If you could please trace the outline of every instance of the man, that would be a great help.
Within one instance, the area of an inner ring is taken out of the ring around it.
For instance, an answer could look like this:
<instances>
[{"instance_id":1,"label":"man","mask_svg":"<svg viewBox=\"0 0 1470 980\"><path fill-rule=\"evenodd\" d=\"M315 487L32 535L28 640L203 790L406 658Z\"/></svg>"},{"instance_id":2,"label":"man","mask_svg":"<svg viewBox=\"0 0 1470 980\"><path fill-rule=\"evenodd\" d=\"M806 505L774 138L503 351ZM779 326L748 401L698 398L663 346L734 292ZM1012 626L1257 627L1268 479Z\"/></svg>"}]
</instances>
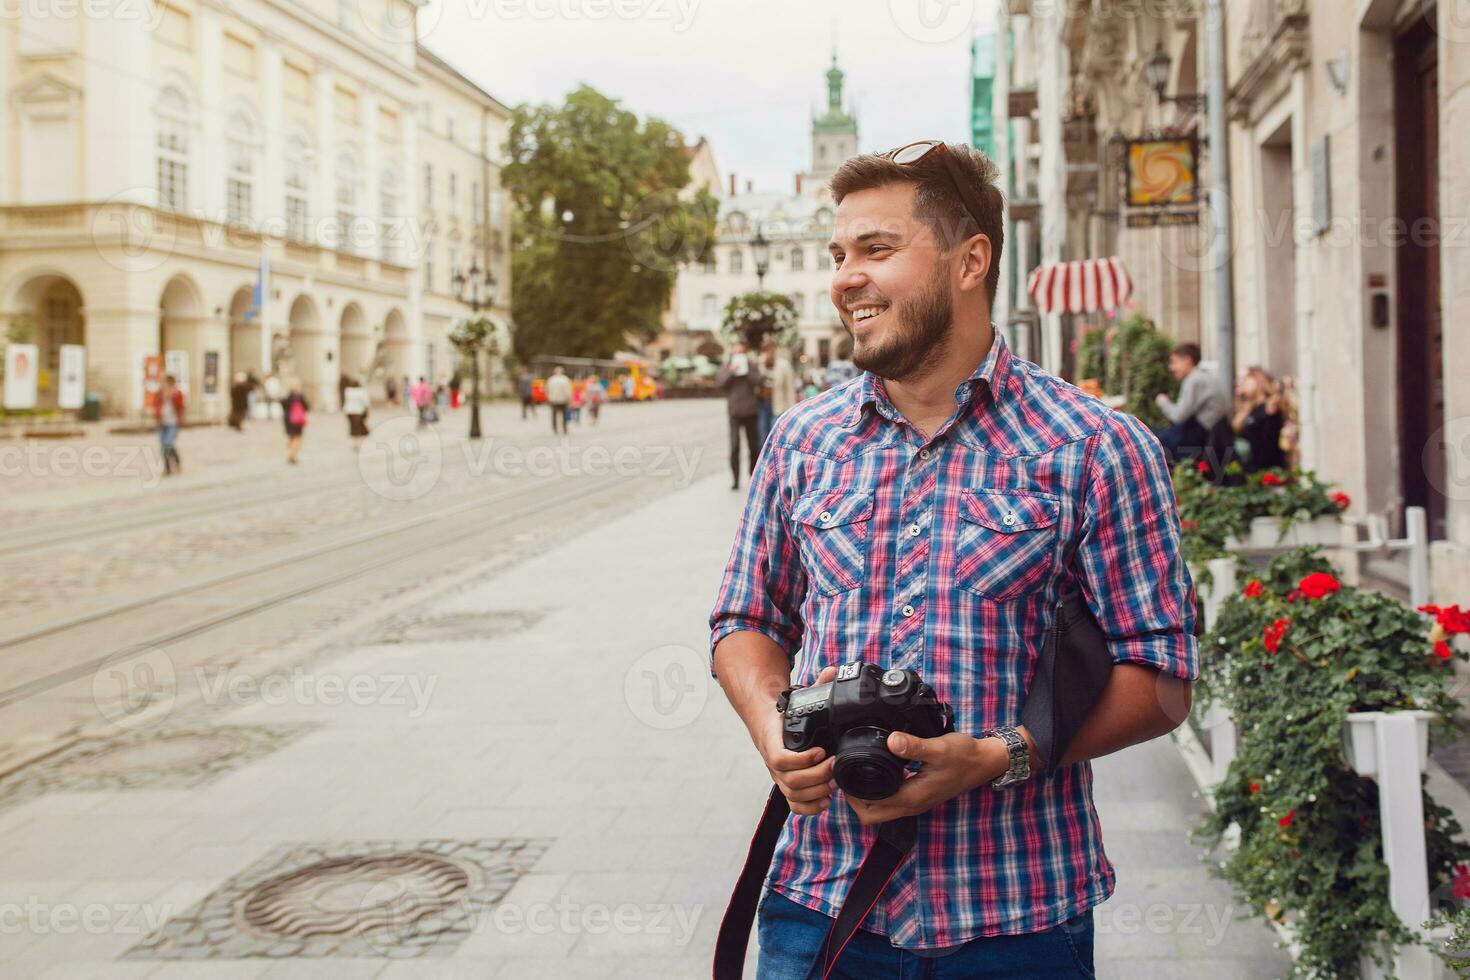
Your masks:
<instances>
[{"instance_id":1,"label":"man","mask_svg":"<svg viewBox=\"0 0 1470 980\"><path fill-rule=\"evenodd\" d=\"M969 147L926 141L889 154L854 156L835 173L832 302L854 340L859 379L800 403L777 421L756 472L711 619L713 669L793 813L781 833L759 916L761 980L806 977L880 822L917 815L919 844L897 869L837 962L840 976L1064 977L1092 975L1092 908L1113 892L1115 872L1103 852L1087 760L1166 733L1184 718L1197 669L1193 589L1180 554L1172 486L1157 442L1144 426L1013 355L990 322L1004 230L995 165ZM954 732L933 739L891 734L888 751L923 766L889 799L865 802L835 790L833 762L821 749L787 752L774 702L781 689L830 680L838 664L854 661L917 670L955 710ZM1018 719L1060 595L1077 585L1108 641L1114 664L1106 689L1052 776L1032 775L1044 762Z\"/></svg>"},{"instance_id":2,"label":"man","mask_svg":"<svg viewBox=\"0 0 1470 980\"><path fill-rule=\"evenodd\" d=\"M425 377L421 375L409 391L410 399L418 415L418 429L423 429L432 421L437 421L435 414L432 410L434 394Z\"/></svg>"},{"instance_id":3,"label":"man","mask_svg":"<svg viewBox=\"0 0 1470 980\"><path fill-rule=\"evenodd\" d=\"M852 344L845 339L839 346L836 359L832 360L825 368L823 379L826 388L831 388L847 382L857 376L858 369L852 360Z\"/></svg>"},{"instance_id":4,"label":"man","mask_svg":"<svg viewBox=\"0 0 1470 980\"><path fill-rule=\"evenodd\" d=\"M530 415L534 415L535 404L534 399L534 380L530 371L526 370L521 373L518 383L518 390L521 402L522 421Z\"/></svg>"},{"instance_id":5,"label":"man","mask_svg":"<svg viewBox=\"0 0 1470 980\"><path fill-rule=\"evenodd\" d=\"M184 421L185 403L184 393L177 387L176 378L170 374L165 376L155 407L155 415L166 476L181 471L181 461L175 445L178 432Z\"/></svg>"},{"instance_id":6,"label":"man","mask_svg":"<svg viewBox=\"0 0 1470 980\"><path fill-rule=\"evenodd\" d=\"M563 368L557 365L546 383L546 396L552 418L553 434L567 435L568 413L572 395L572 385Z\"/></svg>"},{"instance_id":7,"label":"man","mask_svg":"<svg viewBox=\"0 0 1470 980\"><path fill-rule=\"evenodd\" d=\"M732 475L732 491L740 488L740 436L743 431L746 441L748 462L747 472L753 471L761 445L758 424L760 402L759 391L764 380L759 367L752 363L745 343L737 342L732 349L732 353L718 373L717 385L726 392L729 424L730 464Z\"/></svg>"},{"instance_id":8,"label":"man","mask_svg":"<svg viewBox=\"0 0 1470 980\"><path fill-rule=\"evenodd\" d=\"M1221 421L1229 416L1230 404L1228 393L1214 373L1199 367L1202 352L1197 344L1181 343L1171 351L1168 367L1170 374L1182 382L1177 403L1161 392L1156 398L1156 404L1172 424L1156 433L1171 461L1199 455L1210 442L1211 432Z\"/></svg>"},{"instance_id":9,"label":"man","mask_svg":"<svg viewBox=\"0 0 1470 980\"><path fill-rule=\"evenodd\" d=\"M760 434L762 446L769 435L775 419L791 408L797 402L796 377L787 352L777 347L774 342L768 340L763 347L763 365L767 378L770 395L768 403L770 407L771 418Z\"/></svg>"}]
</instances>

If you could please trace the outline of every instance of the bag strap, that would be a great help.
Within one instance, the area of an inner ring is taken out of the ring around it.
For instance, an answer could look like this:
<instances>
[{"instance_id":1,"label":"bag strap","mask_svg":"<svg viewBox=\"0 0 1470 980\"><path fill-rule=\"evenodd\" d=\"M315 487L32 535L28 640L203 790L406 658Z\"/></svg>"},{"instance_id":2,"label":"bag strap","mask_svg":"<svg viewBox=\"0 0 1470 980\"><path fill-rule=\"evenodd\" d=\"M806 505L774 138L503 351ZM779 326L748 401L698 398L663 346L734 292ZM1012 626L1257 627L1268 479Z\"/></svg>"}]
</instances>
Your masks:
<instances>
[{"instance_id":1,"label":"bag strap","mask_svg":"<svg viewBox=\"0 0 1470 980\"><path fill-rule=\"evenodd\" d=\"M773 786L751 843L747 857L723 919L716 942L713 974L714 980L741 980L747 946L764 882L780 834L791 808L778 787ZM823 980L829 977L839 957L917 841L918 817L906 817L880 825L877 839L864 858L818 955Z\"/></svg>"}]
</instances>

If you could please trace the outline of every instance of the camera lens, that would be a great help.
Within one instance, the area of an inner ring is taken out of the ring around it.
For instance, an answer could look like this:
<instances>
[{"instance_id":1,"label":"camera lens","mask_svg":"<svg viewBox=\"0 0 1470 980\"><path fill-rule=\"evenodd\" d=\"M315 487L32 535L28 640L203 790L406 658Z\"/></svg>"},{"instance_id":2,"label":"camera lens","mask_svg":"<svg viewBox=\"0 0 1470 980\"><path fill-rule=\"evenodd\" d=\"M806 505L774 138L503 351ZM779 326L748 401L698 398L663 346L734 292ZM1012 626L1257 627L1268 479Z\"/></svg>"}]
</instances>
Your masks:
<instances>
[{"instance_id":1,"label":"camera lens","mask_svg":"<svg viewBox=\"0 0 1470 980\"><path fill-rule=\"evenodd\" d=\"M884 799L896 793L903 781L904 762L886 749L888 731L872 727L858 727L843 733L837 740L834 778L841 789L853 797L869 800Z\"/></svg>"}]
</instances>

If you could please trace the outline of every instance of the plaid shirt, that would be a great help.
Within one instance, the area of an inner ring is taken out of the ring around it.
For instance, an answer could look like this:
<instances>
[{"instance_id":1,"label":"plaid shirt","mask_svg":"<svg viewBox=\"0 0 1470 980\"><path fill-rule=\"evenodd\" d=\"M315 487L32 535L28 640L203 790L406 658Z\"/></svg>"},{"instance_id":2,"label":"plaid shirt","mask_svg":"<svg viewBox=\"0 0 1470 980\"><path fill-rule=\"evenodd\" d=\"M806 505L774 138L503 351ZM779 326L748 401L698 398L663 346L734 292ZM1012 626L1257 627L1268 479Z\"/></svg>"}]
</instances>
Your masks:
<instances>
[{"instance_id":1,"label":"plaid shirt","mask_svg":"<svg viewBox=\"0 0 1470 980\"><path fill-rule=\"evenodd\" d=\"M1107 637L1115 661L1143 664L1190 681L1198 674L1193 587L1179 550L1179 530L1171 479L1158 441L1142 424L1011 354L999 333L981 367L955 390L956 411L927 442L891 405L881 380L868 373L797 406L779 419L762 452L711 619L712 645L731 633L751 629L777 642L794 660L793 684L811 685L823 666L858 660L916 670L954 707L956 730L970 734L1019 722L1026 690L1064 585L1076 579ZM1078 763L1005 789L981 788L948 801L921 817L918 843L864 923L899 948L942 949L984 936L1034 933L1064 922L1110 896L1115 873L1103 850L1089 763ZM876 832L862 825L840 796L825 813L787 820L767 882L773 889L805 906L834 917Z\"/></svg>"}]
</instances>

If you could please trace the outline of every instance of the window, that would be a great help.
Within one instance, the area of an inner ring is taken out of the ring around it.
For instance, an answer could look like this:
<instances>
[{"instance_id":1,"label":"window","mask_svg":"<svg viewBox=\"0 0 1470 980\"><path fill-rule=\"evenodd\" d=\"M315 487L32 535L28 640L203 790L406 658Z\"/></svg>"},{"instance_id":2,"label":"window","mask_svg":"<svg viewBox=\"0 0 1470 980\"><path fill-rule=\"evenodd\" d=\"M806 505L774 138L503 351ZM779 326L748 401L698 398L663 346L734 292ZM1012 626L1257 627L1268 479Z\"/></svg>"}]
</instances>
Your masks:
<instances>
[{"instance_id":1,"label":"window","mask_svg":"<svg viewBox=\"0 0 1470 980\"><path fill-rule=\"evenodd\" d=\"M453 142L455 138L455 122L454 117L450 116L446 118L446 136L449 142Z\"/></svg>"},{"instance_id":2,"label":"window","mask_svg":"<svg viewBox=\"0 0 1470 980\"><path fill-rule=\"evenodd\" d=\"M309 205L311 184L311 164L312 154L308 139L298 131L289 137L284 150L285 214L288 235L299 240L308 240Z\"/></svg>"},{"instance_id":3,"label":"window","mask_svg":"<svg viewBox=\"0 0 1470 980\"><path fill-rule=\"evenodd\" d=\"M399 200L401 192L398 171L390 166L382 171L379 181L379 213L381 232L381 256L383 260L397 263L402 255L399 238L402 230L399 225Z\"/></svg>"},{"instance_id":4,"label":"window","mask_svg":"<svg viewBox=\"0 0 1470 980\"><path fill-rule=\"evenodd\" d=\"M447 261L446 268L449 274L451 290L453 287L453 278L460 270L459 264L458 247L455 245L450 245L447 250Z\"/></svg>"},{"instance_id":5,"label":"window","mask_svg":"<svg viewBox=\"0 0 1470 980\"><path fill-rule=\"evenodd\" d=\"M703 272L707 274L713 274L717 272L717 265L713 253L709 253L703 261Z\"/></svg>"},{"instance_id":6,"label":"window","mask_svg":"<svg viewBox=\"0 0 1470 980\"><path fill-rule=\"evenodd\" d=\"M701 315L707 320L711 320L718 316L718 299L716 295L712 294L706 294L702 297L701 306Z\"/></svg>"},{"instance_id":7,"label":"window","mask_svg":"<svg viewBox=\"0 0 1470 980\"><path fill-rule=\"evenodd\" d=\"M790 267L791 271L803 271L805 264L805 253L804 246L799 245L792 247L790 255Z\"/></svg>"},{"instance_id":8,"label":"window","mask_svg":"<svg viewBox=\"0 0 1470 980\"><path fill-rule=\"evenodd\" d=\"M188 181L189 146L188 134L189 120L189 102L184 93L176 87L170 86L163 90L157 106L156 173L159 206L164 209L184 210L188 203L187 185Z\"/></svg>"},{"instance_id":9,"label":"window","mask_svg":"<svg viewBox=\"0 0 1470 980\"><path fill-rule=\"evenodd\" d=\"M805 318L804 299L804 294L796 293L791 295L791 299L798 318Z\"/></svg>"},{"instance_id":10,"label":"window","mask_svg":"<svg viewBox=\"0 0 1470 980\"><path fill-rule=\"evenodd\" d=\"M451 217L457 216L456 213L458 209L458 187L457 174L451 172L448 176L448 212Z\"/></svg>"},{"instance_id":11,"label":"window","mask_svg":"<svg viewBox=\"0 0 1470 980\"><path fill-rule=\"evenodd\" d=\"M490 224L493 231L498 232L501 230L503 221L503 202L501 194L493 189L490 193Z\"/></svg>"},{"instance_id":12,"label":"window","mask_svg":"<svg viewBox=\"0 0 1470 980\"><path fill-rule=\"evenodd\" d=\"M356 251L358 246L355 233L355 225L358 209L358 193L360 180L356 155L350 150L345 150L337 157L336 172L336 244L339 249Z\"/></svg>"},{"instance_id":13,"label":"window","mask_svg":"<svg viewBox=\"0 0 1470 980\"><path fill-rule=\"evenodd\" d=\"M832 260L831 253L824 249L818 250L817 265L818 270L822 270L826 271L832 269Z\"/></svg>"},{"instance_id":14,"label":"window","mask_svg":"<svg viewBox=\"0 0 1470 980\"><path fill-rule=\"evenodd\" d=\"M813 293L813 305L812 314L813 318L819 317L825 309L828 313L833 313L830 302L830 294L825 292L817 291Z\"/></svg>"},{"instance_id":15,"label":"window","mask_svg":"<svg viewBox=\"0 0 1470 980\"><path fill-rule=\"evenodd\" d=\"M729 272L732 274L739 274L743 273L743 252L738 246L731 249L730 254Z\"/></svg>"},{"instance_id":16,"label":"window","mask_svg":"<svg viewBox=\"0 0 1470 980\"><path fill-rule=\"evenodd\" d=\"M253 205L255 141L253 124L245 112L236 112L230 120L226 138L226 155L227 163L226 186L227 222L235 224L244 224L250 222L254 215Z\"/></svg>"},{"instance_id":17,"label":"window","mask_svg":"<svg viewBox=\"0 0 1470 980\"><path fill-rule=\"evenodd\" d=\"M472 225L479 226L483 220L483 211L481 195L481 186L479 181L473 181L471 187L471 216L470 218Z\"/></svg>"},{"instance_id":18,"label":"window","mask_svg":"<svg viewBox=\"0 0 1470 980\"><path fill-rule=\"evenodd\" d=\"M425 163L423 170L423 207L428 210L432 210L434 205L433 168L432 163Z\"/></svg>"},{"instance_id":19,"label":"window","mask_svg":"<svg viewBox=\"0 0 1470 980\"><path fill-rule=\"evenodd\" d=\"M425 240L425 248L423 262L423 272L424 276L423 287L425 291L432 291L434 286L434 261L435 243L433 237L429 236Z\"/></svg>"}]
</instances>

